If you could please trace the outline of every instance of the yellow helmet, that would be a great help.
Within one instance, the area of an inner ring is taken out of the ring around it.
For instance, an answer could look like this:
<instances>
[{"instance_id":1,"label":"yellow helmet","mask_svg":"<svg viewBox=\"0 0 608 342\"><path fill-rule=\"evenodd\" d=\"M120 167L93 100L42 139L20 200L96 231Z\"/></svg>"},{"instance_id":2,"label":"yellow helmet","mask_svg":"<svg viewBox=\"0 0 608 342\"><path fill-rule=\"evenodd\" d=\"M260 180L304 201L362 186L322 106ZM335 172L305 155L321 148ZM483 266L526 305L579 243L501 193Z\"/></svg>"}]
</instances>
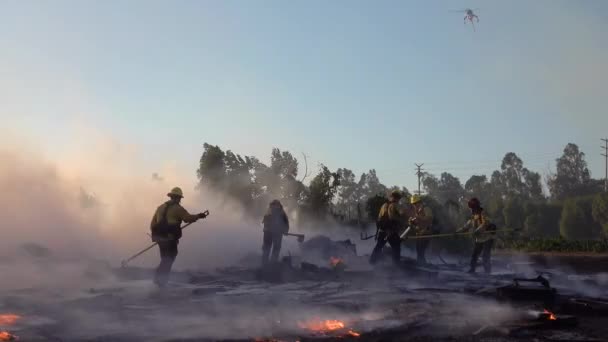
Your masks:
<instances>
[{"instance_id":1,"label":"yellow helmet","mask_svg":"<svg viewBox=\"0 0 608 342\"><path fill-rule=\"evenodd\" d=\"M178 187L174 187L167 195L167 196L172 197L178 197L183 198L183 193L182 189Z\"/></svg>"},{"instance_id":2,"label":"yellow helmet","mask_svg":"<svg viewBox=\"0 0 608 342\"><path fill-rule=\"evenodd\" d=\"M420 195L416 194L413 194L410 199L410 203L413 204L419 203L422 200Z\"/></svg>"}]
</instances>

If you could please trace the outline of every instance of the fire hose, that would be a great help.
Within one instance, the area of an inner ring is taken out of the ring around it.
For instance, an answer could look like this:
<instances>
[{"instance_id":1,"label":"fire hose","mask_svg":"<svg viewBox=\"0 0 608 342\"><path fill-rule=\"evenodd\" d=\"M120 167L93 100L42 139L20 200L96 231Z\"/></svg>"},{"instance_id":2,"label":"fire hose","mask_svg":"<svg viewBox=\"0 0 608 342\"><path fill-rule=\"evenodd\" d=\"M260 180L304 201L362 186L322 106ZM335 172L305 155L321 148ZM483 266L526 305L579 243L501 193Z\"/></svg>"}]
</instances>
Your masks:
<instances>
[{"instance_id":1,"label":"fire hose","mask_svg":"<svg viewBox=\"0 0 608 342\"><path fill-rule=\"evenodd\" d=\"M129 258L124 260L120 263L122 268L126 267L128 263L146 252L154 247L158 244L158 242L154 242L154 243L146 248L135 254ZM180 227L181 230L183 230L193 223L195 222L191 222L184 225L185 226ZM209 211L207 211L203 212L207 215L209 215Z\"/></svg>"},{"instance_id":2,"label":"fire hose","mask_svg":"<svg viewBox=\"0 0 608 342\"><path fill-rule=\"evenodd\" d=\"M472 235L476 233L473 232L450 233L435 234L429 235L424 235L409 237L404 233L407 233L409 229L408 229L401 235L401 239L403 240L412 239L422 239L437 238L450 237L461 236ZM481 232L476 234L479 234L491 234L501 232L509 232L518 231L515 229L500 229L502 230L497 230Z\"/></svg>"}]
</instances>

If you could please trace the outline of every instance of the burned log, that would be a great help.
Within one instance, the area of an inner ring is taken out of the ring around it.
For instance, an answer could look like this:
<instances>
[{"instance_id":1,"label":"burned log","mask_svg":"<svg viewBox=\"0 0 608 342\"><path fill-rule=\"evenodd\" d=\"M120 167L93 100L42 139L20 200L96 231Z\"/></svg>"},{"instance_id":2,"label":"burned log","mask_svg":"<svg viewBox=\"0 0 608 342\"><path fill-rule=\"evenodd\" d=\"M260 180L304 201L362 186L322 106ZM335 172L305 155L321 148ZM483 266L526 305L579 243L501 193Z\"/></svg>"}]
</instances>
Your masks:
<instances>
[{"instance_id":1,"label":"burned log","mask_svg":"<svg viewBox=\"0 0 608 342\"><path fill-rule=\"evenodd\" d=\"M552 308L555 304L557 294L557 290L551 287L549 281L541 276L536 277L538 278L526 279L514 279L513 284L508 285L497 288L497 296L499 300L506 301L536 302L541 303L546 307ZM523 285L521 283L536 283L538 286Z\"/></svg>"}]
</instances>

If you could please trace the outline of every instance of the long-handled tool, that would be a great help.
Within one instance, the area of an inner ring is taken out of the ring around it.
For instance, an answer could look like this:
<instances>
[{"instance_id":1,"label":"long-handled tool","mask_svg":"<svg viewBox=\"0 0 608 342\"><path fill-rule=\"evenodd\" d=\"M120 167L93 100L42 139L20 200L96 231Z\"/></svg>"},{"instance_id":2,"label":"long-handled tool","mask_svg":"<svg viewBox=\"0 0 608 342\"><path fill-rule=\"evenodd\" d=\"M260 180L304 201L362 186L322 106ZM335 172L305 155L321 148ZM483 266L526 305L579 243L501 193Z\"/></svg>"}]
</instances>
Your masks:
<instances>
[{"instance_id":1,"label":"long-handled tool","mask_svg":"<svg viewBox=\"0 0 608 342\"><path fill-rule=\"evenodd\" d=\"M283 235L288 236L293 236L297 237L297 241L300 243L304 242L305 236L304 234L284 233Z\"/></svg>"},{"instance_id":2,"label":"long-handled tool","mask_svg":"<svg viewBox=\"0 0 608 342\"><path fill-rule=\"evenodd\" d=\"M461 233L445 233L441 234L425 235L406 237L403 239L418 239L439 238L448 237L461 236L472 235L475 233L471 232L463 232ZM504 229L500 230L497 230L478 233L481 234L488 234L501 232L516 231L518 231L514 229Z\"/></svg>"},{"instance_id":3,"label":"long-handled tool","mask_svg":"<svg viewBox=\"0 0 608 342\"><path fill-rule=\"evenodd\" d=\"M146 252L154 247L159 243L157 242L156 242L146 248L135 254L129 258L122 261L121 263L121 267L126 267L128 263ZM183 230L194 222L193 222L186 224L179 229ZM205 211L204 214L209 215L209 211Z\"/></svg>"},{"instance_id":4,"label":"long-handled tool","mask_svg":"<svg viewBox=\"0 0 608 342\"><path fill-rule=\"evenodd\" d=\"M360 239L363 240L368 240L372 238L376 238L377 237L377 233L372 235L367 235L367 232L362 231L360 234Z\"/></svg>"}]
</instances>

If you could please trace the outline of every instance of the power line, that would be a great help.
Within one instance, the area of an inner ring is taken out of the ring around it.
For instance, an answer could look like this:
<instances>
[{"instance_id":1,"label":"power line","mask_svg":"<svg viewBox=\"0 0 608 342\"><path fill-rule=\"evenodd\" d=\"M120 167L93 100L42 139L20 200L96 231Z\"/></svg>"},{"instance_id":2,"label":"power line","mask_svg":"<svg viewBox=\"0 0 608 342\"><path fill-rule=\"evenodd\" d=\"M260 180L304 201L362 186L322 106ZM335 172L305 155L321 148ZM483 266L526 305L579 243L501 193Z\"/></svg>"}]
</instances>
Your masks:
<instances>
[{"instance_id":1,"label":"power line","mask_svg":"<svg viewBox=\"0 0 608 342\"><path fill-rule=\"evenodd\" d=\"M415 164L417 168L416 170L416 174L418 178L418 195L422 194L421 193L421 178L423 174L422 166L424 165L423 163L421 164Z\"/></svg>"},{"instance_id":2,"label":"power line","mask_svg":"<svg viewBox=\"0 0 608 342\"><path fill-rule=\"evenodd\" d=\"M601 154L605 159L605 181L604 188L605 192L608 192L608 138L603 138L605 139L600 139L606 144L600 148L604 149L605 153Z\"/></svg>"}]
</instances>

